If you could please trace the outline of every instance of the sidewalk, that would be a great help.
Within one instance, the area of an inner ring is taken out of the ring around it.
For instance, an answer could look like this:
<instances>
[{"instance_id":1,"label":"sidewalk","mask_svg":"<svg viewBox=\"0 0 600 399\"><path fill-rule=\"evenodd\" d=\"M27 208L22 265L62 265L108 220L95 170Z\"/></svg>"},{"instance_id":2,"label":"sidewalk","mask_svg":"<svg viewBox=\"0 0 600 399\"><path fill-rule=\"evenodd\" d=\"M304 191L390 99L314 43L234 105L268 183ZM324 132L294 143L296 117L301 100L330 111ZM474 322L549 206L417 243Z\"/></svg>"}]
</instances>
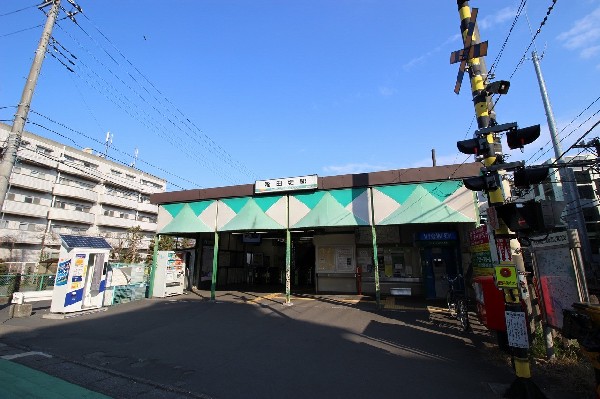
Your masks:
<instances>
[{"instance_id":1,"label":"sidewalk","mask_svg":"<svg viewBox=\"0 0 600 399\"><path fill-rule=\"evenodd\" d=\"M0 383L3 398L54 399L109 399L110 397L98 393L30 368L11 361L0 358Z\"/></svg>"}]
</instances>

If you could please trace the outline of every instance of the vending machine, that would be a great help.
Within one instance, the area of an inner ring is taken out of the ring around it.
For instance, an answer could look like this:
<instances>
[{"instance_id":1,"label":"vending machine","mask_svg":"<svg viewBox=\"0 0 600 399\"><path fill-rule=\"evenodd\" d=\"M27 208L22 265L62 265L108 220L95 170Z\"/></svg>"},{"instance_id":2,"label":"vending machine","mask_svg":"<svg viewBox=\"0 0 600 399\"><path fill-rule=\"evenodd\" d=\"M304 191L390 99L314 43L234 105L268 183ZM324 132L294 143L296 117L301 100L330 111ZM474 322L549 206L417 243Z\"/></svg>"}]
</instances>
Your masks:
<instances>
[{"instance_id":1,"label":"vending machine","mask_svg":"<svg viewBox=\"0 0 600 399\"><path fill-rule=\"evenodd\" d=\"M61 245L50 311L56 313L66 313L99 308L103 305L104 292L106 287L106 274L109 255L112 248L104 238L80 236L60 235Z\"/></svg>"},{"instance_id":2,"label":"vending machine","mask_svg":"<svg viewBox=\"0 0 600 399\"><path fill-rule=\"evenodd\" d=\"M157 254L155 275L154 279L153 294L154 297L165 297L175 295L183 294L185 283L186 266L184 260L184 253L175 251L158 251Z\"/></svg>"}]
</instances>

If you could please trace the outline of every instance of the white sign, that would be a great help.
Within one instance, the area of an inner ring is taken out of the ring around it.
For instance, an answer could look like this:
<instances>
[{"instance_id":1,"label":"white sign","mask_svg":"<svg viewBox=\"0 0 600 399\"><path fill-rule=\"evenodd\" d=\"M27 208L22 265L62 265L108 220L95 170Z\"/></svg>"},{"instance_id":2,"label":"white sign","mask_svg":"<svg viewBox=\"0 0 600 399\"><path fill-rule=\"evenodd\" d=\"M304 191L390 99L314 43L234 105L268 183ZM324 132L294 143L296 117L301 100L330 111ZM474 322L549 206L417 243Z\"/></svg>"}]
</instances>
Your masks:
<instances>
[{"instance_id":1,"label":"white sign","mask_svg":"<svg viewBox=\"0 0 600 399\"><path fill-rule=\"evenodd\" d=\"M263 180L259 180L255 182L255 193L257 194L275 192L283 191L302 190L316 189L318 185L318 175L310 175L306 176Z\"/></svg>"},{"instance_id":2,"label":"white sign","mask_svg":"<svg viewBox=\"0 0 600 399\"><path fill-rule=\"evenodd\" d=\"M505 311L506 325L507 327L508 343L510 347L519 348L529 348L528 333L525 314L524 312Z\"/></svg>"}]
</instances>

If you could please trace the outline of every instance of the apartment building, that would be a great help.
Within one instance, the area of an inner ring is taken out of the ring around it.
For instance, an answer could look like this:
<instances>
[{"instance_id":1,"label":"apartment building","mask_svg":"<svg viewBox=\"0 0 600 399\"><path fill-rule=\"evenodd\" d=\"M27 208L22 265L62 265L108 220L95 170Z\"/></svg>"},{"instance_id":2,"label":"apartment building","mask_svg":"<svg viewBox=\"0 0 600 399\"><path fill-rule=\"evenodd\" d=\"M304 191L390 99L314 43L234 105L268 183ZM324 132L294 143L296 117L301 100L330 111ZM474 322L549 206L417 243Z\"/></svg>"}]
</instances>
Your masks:
<instances>
[{"instance_id":1,"label":"apartment building","mask_svg":"<svg viewBox=\"0 0 600 399\"><path fill-rule=\"evenodd\" d=\"M100 154L93 154L90 149L80 150L24 131L16 162L11 174L9 188L0 217L0 259L9 262L20 262L30 268L43 259L56 256L60 248L59 234L102 236L115 248L126 246L127 229L139 226L143 236L140 250L144 256L157 230L158 206L150 203L149 194L166 191L166 181L136 169L106 159ZM10 125L0 124L0 141L5 144L10 130Z\"/></svg>"},{"instance_id":2,"label":"apartment building","mask_svg":"<svg viewBox=\"0 0 600 399\"><path fill-rule=\"evenodd\" d=\"M592 255L592 261L597 264L600 264L600 172L594 164L598 157L591 155L581 155L577 156L568 156L564 157L564 162L573 166L569 168L576 183L578 197L578 203L581 209L589 241L590 248ZM548 178L540 184L532 186L532 190L527 190L523 198L528 199L544 199L560 201L564 201L563 187L558 169L552 167ZM543 163L551 166L554 162L554 158ZM586 166L575 166L579 164L578 163Z\"/></svg>"}]
</instances>

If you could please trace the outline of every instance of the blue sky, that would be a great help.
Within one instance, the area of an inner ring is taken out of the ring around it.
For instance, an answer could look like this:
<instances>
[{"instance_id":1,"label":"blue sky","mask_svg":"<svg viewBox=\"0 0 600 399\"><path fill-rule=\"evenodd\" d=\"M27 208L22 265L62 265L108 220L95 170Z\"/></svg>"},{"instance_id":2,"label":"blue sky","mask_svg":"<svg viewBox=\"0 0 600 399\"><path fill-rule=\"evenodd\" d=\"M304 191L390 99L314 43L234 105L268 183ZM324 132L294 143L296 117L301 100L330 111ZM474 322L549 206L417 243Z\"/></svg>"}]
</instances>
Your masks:
<instances>
[{"instance_id":1,"label":"blue sky","mask_svg":"<svg viewBox=\"0 0 600 399\"><path fill-rule=\"evenodd\" d=\"M78 0L83 11L75 20L61 19L53 32L56 50L45 59L26 130L79 148L88 147L102 153L107 130L114 135L109 157L130 164L136 147L140 153L135 166L169 181L169 190L213 187L252 183L256 180L314 174L324 176L432 165L431 152L435 148L438 165L464 162L467 156L459 153L455 142L471 137L476 128L468 78L459 96L452 93L458 66L449 64L450 53L462 46L455 0L419 2L365 0L329 1L189 1ZM471 1L470 6L479 8L478 22L482 38L490 43L486 63L498 79L511 80L510 93L500 99L496 107L498 123L516 122L522 127L541 123L543 135L523 152L506 150L510 161L524 160L531 164L540 163L553 156L543 107L531 57L532 49L543 55L542 66L564 151L598 119L600 88L600 0L557 1L530 50L525 52L553 1L544 0L529 1L508 38L520 0ZM45 17L29 0L1 0L0 5L0 119L11 122L37 46ZM73 9L66 0L61 1L66 10ZM598 137L598 129L585 138ZM495 62L507 37L501 57Z\"/></svg>"}]
</instances>

